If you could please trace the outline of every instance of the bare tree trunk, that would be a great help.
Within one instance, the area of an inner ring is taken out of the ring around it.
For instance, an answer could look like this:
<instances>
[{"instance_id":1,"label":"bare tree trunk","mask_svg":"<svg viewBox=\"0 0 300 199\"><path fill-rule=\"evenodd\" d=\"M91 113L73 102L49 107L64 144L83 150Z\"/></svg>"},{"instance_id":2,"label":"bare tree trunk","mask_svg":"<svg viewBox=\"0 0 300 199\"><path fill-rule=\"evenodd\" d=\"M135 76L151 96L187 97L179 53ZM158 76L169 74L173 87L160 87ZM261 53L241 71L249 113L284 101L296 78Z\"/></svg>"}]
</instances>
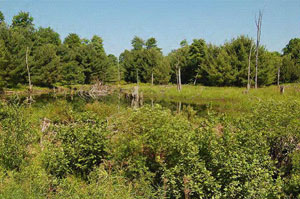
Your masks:
<instances>
[{"instance_id":1,"label":"bare tree trunk","mask_svg":"<svg viewBox=\"0 0 300 199\"><path fill-rule=\"evenodd\" d=\"M29 91L33 90L32 89L31 78L28 62L28 57L29 49L27 46L26 53L26 63L28 76L29 86Z\"/></svg>"},{"instance_id":2,"label":"bare tree trunk","mask_svg":"<svg viewBox=\"0 0 300 199\"><path fill-rule=\"evenodd\" d=\"M278 68L277 80L277 84L279 88L280 86L280 65Z\"/></svg>"},{"instance_id":3,"label":"bare tree trunk","mask_svg":"<svg viewBox=\"0 0 300 199\"><path fill-rule=\"evenodd\" d=\"M136 79L138 85L138 69L136 69Z\"/></svg>"},{"instance_id":4,"label":"bare tree trunk","mask_svg":"<svg viewBox=\"0 0 300 199\"><path fill-rule=\"evenodd\" d=\"M195 86L196 84L198 74L198 71L195 77L194 84Z\"/></svg>"},{"instance_id":5,"label":"bare tree trunk","mask_svg":"<svg viewBox=\"0 0 300 199\"><path fill-rule=\"evenodd\" d=\"M179 90L179 85L178 74L178 70L176 68L176 80L177 90Z\"/></svg>"},{"instance_id":6,"label":"bare tree trunk","mask_svg":"<svg viewBox=\"0 0 300 199\"><path fill-rule=\"evenodd\" d=\"M31 106L32 101L33 103L32 95L32 91L31 76L29 66L28 61L29 47L27 47L26 52L26 64L28 76L29 90L28 89L29 94L28 101Z\"/></svg>"},{"instance_id":7,"label":"bare tree trunk","mask_svg":"<svg viewBox=\"0 0 300 199\"><path fill-rule=\"evenodd\" d=\"M180 92L182 88L181 81L181 70L179 66L178 69L178 89Z\"/></svg>"},{"instance_id":8,"label":"bare tree trunk","mask_svg":"<svg viewBox=\"0 0 300 199\"><path fill-rule=\"evenodd\" d=\"M118 86L120 83L120 72L119 59L118 62Z\"/></svg>"},{"instance_id":9,"label":"bare tree trunk","mask_svg":"<svg viewBox=\"0 0 300 199\"><path fill-rule=\"evenodd\" d=\"M251 58L252 50L253 46L251 42L251 46L249 54L248 63L248 78L247 89L249 92L251 85L250 81L251 69Z\"/></svg>"},{"instance_id":10,"label":"bare tree trunk","mask_svg":"<svg viewBox=\"0 0 300 199\"><path fill-rule=\"evenodd\" d=\"M153 87L154 79L154 75L152 70L151 77L151 81Z\"/></svg>"},{"instance_id":11,"label":"bare tree trunk","mask_svg":"<svg viewBox=\"0 0 300 199\"><path fill-rule=\"evenodd\" d=\"M181 109L182 103L180 100L178 103L177 101L177 113L181 114L179 113L181 113Z\"/></svg>"},{"instance_id":12,"label":"bare tree trunk","mask_svg":"<svg viewBox=\"0 0 300 199\"><path fill-rule=\"evenodd\" d=\"M179 63L177 63L175 67L176 71L175 69L176 73L176 80L177 86L177 90L179 90L179 73L178 75L179 67Z\"/></svg>"},{"instance_id":13,"label":"bare tree trunk","mask_svg":"<svg viewBox=\"0 0 300 199\"><path fill-rule=\"evenodd\" d=\"M258 81L257 77L258 71L258 63L259 49L261 34L261 32L262 18L263 14L261 10L259 11L259 15L258 19L255 20L256 25L257 29L257 36L256 53L256 57L255 74L255 87L257 90L258 86Z\"/></svg>"},{"instance_id":14,"label":"bare tree trunk","mask_svg":"<svg viewBox=\"0 0 300 199\"><path fill-rule=\"evenodd\" d=\"M139 86L134 86L133 90L131 96L132 94L132 102L131 104L133 108L138 108L139 104Z\"/></svg>"}]
</instances>

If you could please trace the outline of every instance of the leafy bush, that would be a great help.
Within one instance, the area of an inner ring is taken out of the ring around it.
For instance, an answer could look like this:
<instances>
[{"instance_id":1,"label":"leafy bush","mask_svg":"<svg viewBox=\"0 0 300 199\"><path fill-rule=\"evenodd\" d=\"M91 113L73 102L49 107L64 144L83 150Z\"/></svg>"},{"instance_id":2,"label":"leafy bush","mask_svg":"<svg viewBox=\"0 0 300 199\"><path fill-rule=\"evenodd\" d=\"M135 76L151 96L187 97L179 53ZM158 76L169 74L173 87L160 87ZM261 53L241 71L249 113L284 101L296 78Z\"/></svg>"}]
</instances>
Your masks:
<instances>
[{"instance_id":1,"label":"leafy bush","mask_svg":"<svg viewBox=\"0 0 300 199\"><path fill-rule=\"evenodd\" d=\"M45 144L45 157L44 161L47 169L52 174L59 177L62 177L69 173L77 174L86 177L88 173L92 170L93 166L100 164L106 153L105 150L106 137L107 131L104 123L91 117L92 113L88 113L74 116L74 123L62 124L52 126L48 131L47 140Z\"/></svg>"},{"instance_id":2,"label":"leafy bush","mask_svg":"<svg viewBox=\"0 0 300 199\"><path fill-rule=\"evenodd\" d=\"M96 102L77 109L65 101L60 101L49 105L44 109L37 112L32 108L2 104L0 111L1 134L0 141L0 198L123 198L127 199L140 198L236 198L299 198L300 146L300 104L296 101L277 102L273 101L260 102L252 108L252 112L234 118L226 115L221 115L210 110L202 118L189 106L183 108L181 113L174 113L158 105L153 107L147 106L136 109L119 110L115 107ZM50 118L50 127L40 133L40 121L42 117ZM40 139L36 139L39 131Z\"/></svg>"},{"instance_id":3,"label":"leafy bush","mask_svg":"<svg viewBox=\"0 0 300 199\"><path fill-rule=\"evenodd\" d=\"M30 145L36 138L36 132L31 128L31 124L24 115L24 112L22 107L11 105L13 106L9 106L1 102L0 107L0 165L7 169L18 169L25 160L28 160Z\"/></svg>"}]
</instances>

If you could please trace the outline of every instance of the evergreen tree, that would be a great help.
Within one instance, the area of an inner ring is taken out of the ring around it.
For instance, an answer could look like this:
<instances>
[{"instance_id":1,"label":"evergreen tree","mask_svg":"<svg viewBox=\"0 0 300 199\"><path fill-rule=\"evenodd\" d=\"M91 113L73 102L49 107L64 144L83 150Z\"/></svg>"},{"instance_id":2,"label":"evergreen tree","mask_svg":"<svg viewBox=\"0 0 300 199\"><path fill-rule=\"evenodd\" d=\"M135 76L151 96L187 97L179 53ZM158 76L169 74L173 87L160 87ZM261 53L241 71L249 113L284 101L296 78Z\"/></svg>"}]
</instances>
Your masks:
<instances>
[{"instance_id":1,"label":"evergreen tree","mask_svg":"<svg viewBox=\"0 0 300 199\"><path fill-rule=\"evenodd\" d=\"M296 82L300 80L300 39L298 38L293 38L295 39L291 39L287 45L283 50L284 54L283 65L283 71L282 69L283 77L285 82Z\"/></svg>"}]
</instances>

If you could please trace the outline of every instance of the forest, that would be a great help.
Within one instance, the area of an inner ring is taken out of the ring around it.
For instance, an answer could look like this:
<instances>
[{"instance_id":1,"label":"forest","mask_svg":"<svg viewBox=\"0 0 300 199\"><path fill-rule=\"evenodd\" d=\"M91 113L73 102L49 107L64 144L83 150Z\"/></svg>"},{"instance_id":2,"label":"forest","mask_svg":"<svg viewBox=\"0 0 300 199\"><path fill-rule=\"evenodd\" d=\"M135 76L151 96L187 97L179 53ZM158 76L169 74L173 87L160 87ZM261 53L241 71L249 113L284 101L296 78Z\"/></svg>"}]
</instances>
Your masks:
<instances>
[{"instance_id":1,"label":"forest","mask_svg":"<svg viewBox=\"0 0 300 199\"><path fill-rule=\"evenodd\" d=\"M11 24L7 23L4 16L0 12L0 88L7 88L17 87L28 83L28 77L26 69L26 54L28 58L28 64L30 68L32 84L36 86L51 87L65 85L90 84L97 80L106 83L111 83L122 80L128 83L134 83L139 82L157 84L175 83L179 67L183 84L198 84L212 86L235 86L242 87L247 85L248 77L248 68L250 63L251 72L255 70L255 57L256 45L254 39L244 35L232 39L219 46L207 43L202 39L194 39L190 45L185 39L178 45L178 49L175 49L167 55L163 55L162 51L153 37L146 40L136 36L131 40L132 50L126 50L117 57L105 52L102 38L96 35L89 39L81 38L75 33L69 34L62 43L59 34L50 28L35 28L33 18L28 12L21 12L13 17ZM259 86L266 86L274 84L278 81L278 70L280 74L279 81L283 83L290 83L299 81L300 73L300 59L299 54L300 38L293 38L285 47L282 54L278 52L269 52L263 45L258 48L259 55L258 60L259 66L257 78ZM250 76L250 84L254 85L254 71Z\"/></svg>"},{"instance_id":2,"label":"forest","mask_svg":"<svg viewBox=\"0 0 300 199\"><path fill-rule=\"evenodd\" d=\"M207 42L203 39L195 39L189 44L186 39L178 44L178 48L165 55L154 37L145 39L135 36L131 41L132 49L126 49L118 57L106 53L102 38L96 34L91 39L81 38L73 32L62 41L59 34L50 28L35 27L33 17L27 12L21 12L14 16L11 23L6 21L4 15L0 13L0 199L61 199L65 198L84 199L296 199L300 197L300 38L291 39L281 52L271 52L265 47L246 35L239 36L218 46Z\"/></svg>"}]
</instances>

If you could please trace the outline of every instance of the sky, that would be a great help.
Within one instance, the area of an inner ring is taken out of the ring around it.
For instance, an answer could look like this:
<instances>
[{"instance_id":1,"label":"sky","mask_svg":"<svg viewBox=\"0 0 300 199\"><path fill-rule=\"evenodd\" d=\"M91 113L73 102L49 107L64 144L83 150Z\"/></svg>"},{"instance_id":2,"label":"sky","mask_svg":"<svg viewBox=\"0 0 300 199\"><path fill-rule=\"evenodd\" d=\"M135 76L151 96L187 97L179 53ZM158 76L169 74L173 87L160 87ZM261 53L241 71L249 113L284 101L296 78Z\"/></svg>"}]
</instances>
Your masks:
<instances>
[{"instance_id":1,"label":"sky","mask_svg":"<svg viewBox=\"0 0 300 199\"><path fill-rule=\"evenodd\" d=\"M60 34L62 40L70 33L76 33L82 38L91 39L93 35L100 35L103 39L106 52L117 56L126 49L131 49L131 41L135 35L140 37L145 40L151 37L155 37L158 42L158 46L163 49L164 54L168 53L172 50L178 48L181 40L186 39L190 43L195 39L204 39L209 43L219 45L236 37L243 34L256 39L256 34L255 17L261 8L264 13L263 17L261 43L271 51L277 51L281 52L290 39L300 36L300 0L0 0L0 9L6 17L6 22L10 24L13 17L21 11L29 12L34 19L34 24L38 27L50 27Z\"/></svg>"}]
</instances>

